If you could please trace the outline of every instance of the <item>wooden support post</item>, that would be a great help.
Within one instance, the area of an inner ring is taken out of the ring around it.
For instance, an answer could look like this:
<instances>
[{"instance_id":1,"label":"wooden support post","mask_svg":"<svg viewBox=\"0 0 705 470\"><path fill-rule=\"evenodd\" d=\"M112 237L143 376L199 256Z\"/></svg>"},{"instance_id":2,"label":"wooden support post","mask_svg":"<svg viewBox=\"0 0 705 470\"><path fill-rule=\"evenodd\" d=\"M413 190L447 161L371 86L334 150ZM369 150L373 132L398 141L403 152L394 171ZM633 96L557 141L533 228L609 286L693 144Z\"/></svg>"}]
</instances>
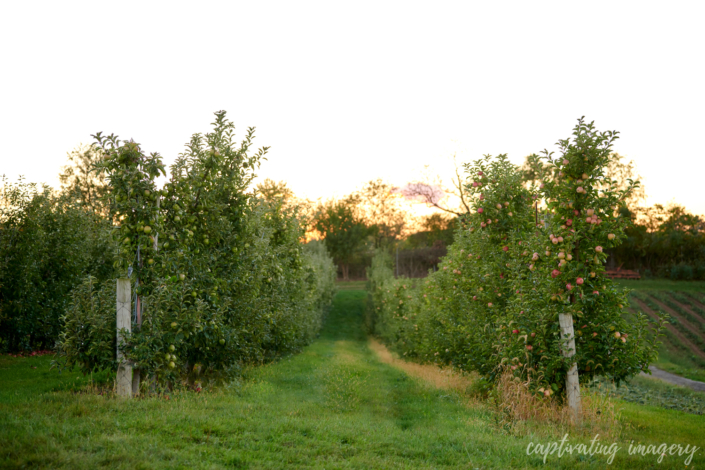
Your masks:
<instances>
[{"instance_id":1,"label":"wooden support post","mask_svg":"<svg viewBox=\"0 0 705 470\"><path fill-rule=\"evenodd\" d=\"M132 398L132 365L127 362L120 351L120 347L124 342L121 331L131 332L131 289L129 279L117 279L117 305L116 311L117 315L116 319L117 349L118 368L117 373L117 395Z\"/></svg>"},{"instance_id":2,"label":"wooden support post","mask_svg":"<svg viewBox=\"0 0 705 470\"><path fill-rule=\"evenodd\" d=\"M573 421L577 422L580 416L580 407L581 409L579 378L577 367L577 363L573 362L568 372L566 379L566 385L567 401L572 413ZM568 314L559 314L559 320L561 336L564 345L562 349L563 356L567 358L573 357L575 353L574 325L572 316L569 312Z\"/></svg>"}]
</instances>

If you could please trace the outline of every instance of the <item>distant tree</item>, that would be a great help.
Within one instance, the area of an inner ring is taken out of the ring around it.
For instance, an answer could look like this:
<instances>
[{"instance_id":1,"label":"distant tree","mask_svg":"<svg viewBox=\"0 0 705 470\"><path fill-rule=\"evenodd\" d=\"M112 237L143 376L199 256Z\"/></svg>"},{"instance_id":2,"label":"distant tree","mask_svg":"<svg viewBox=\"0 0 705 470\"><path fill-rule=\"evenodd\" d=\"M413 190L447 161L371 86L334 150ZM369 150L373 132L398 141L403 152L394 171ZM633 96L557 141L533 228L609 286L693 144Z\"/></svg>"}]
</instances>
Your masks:
<instances>
[{"instance_id":1,"label":"distant tree","mask_svg":"<svg viewBox=\"0 0 705 470\"><path fill-rule=\"evenodd\" d=\"M636 167L633 159L627 162L626 158L614 152L610 154L610 162L605 171L605 177L615 183L614 188L617 190L622 190L633 181L641 180L643 178L636 171ZM635 207L638 203L643 202L646 197L644 186L637 186L633 191L623 202L625 207Z\"/></svg>"},{"instance_id":2,"label":"distant tree","mask_svg":"<svg viewBox=\"0 0 705 470\"><path fill-rule=\"evenodd\" d=\"M403 197L394 186L381 180L381 179L368 181L356 195L356 209L359 216L369 228L376 248L388 245L392 242L400 239L407 225L408 216L403 207Z\"/></svg>"},{"instance_id":3,"label":"distant tree","mask_svg":"<svg viewBox=\"0 0 705 470\"><path fill-rule=\"evenodd\" d=\"M451 187L446 186L438 175L432 175L427 166L421 179L408 183L398 190L407 198L423 203L430 207L434 207L442 211L458 216L470 212L468 194L465 188L465 180L460 171L454 156L453 158L455 164L454 175L451 179Z\"/></svg>"},{"instance_id":4,"label":"distant tree","mask_svg":"<svg viewBox=\"0 0 705 470\"><path fill-rule=\"evenodd\" d=\"M95 167L103 160L104 154L98 147L91 145L80 145L67 154L68 164L63 167L59 176L62 192L74 198L94 212L99 213L105 213L103 197L107 192L107 185L103 171Z\"/></svg>"},{"instance_id":5,"label":"distant tree","mask_svg":"<svg viewBox=\"0 0 705 470\"><path fill-rule=\"evenodd\" d=\"M415 233L410 234L405 240L404 245L409 248L446 247L453 243L454 233L459 219L440 212L436 212L423 218L420 223L421 230Z\"/></svg>"},{"instance_id":6,"label":"distant tree","mask_svg":"<svg viewBox=\"0 0 705 470\"><path fill-rule=\"evenodd\" d=\"M284 181L276 182L268 178L256 186L256 191L259 196L268 202L274 202L278 200L282 200L286 202L290 201L294 196L293 192Z\"/></svg>"},{"instance_id":7,"label":"distant tree","mask_svg":"<svg viewBox=\"0 0 705 470\"><path fill-rule=\"evenodd\" d=\"M320 207L314 219L314 227L324 238L327 249L335 261L340 267L345 280L349 279L349 265L353 257L364 245L370 230L360 218L356 216L354 209L359 200L355 197L349 197L342 200L328 202Z\"/></svg>"}]
</instances>

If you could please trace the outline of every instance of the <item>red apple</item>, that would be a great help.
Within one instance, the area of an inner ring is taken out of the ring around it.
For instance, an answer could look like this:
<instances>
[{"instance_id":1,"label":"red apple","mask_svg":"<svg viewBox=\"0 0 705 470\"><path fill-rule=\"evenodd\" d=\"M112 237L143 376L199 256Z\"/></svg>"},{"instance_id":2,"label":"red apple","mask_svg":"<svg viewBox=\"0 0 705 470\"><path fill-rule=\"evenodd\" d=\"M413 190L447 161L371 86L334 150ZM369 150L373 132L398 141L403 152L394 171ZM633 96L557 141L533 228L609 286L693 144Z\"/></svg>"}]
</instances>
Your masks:
<instances>
[{"instance_id":1,"label":"red apple","mask_svg":"<svg viewBox=\"0 0 705 470\"><path fill-rule=\"evenodd\" d=\"M485 210L481 207L479 208L478 208L477 212L479 213L483 213L484 211Z\"/></svg>"},{"instance_id":2,"label":"red apple","mask_svg":"<svg viewBox=\"0 0 705 470\"><path fill-rule=\"evenodd\" d=\"M507 252L509 248L507 247L509 246L504 246L503 249L503 251Z\"/></svg>"},{"instance_id":3,"label":"red apple","mask_svg":"<svg viewBox=\"0 0 705 470\"><path fill-rule=\"evenodd\" d=\"M578 279L577 277L576 284L578 285L582 285L584 283L584 279L580 277Z\"/></svg>"},{"instance_id":4,"label":"red apple","mask_svg":"<svg viewBox=\"0 0 705 470\"><path fill-rule=\"evenodd\" d=\"M567 285L566 283L566 288L568 291L572 290L573 287L572 284L568 283Z\"/></svg>"},{"instance_id":5,"label":"red apple","mask_svg":"<svg viewBox=\"0 0 705 470\"><path fill-rule=\"evenodd\" d=\"M554 269L551 273L552 278L555 278L561 274L560 270Z\"/></svg>"},{"instance_id":6,"label":"red apple","mask_svg":"<svg viewBox=\"0 0 705 470\"><path fill-rule=\"evenodd\" d=\"M519 332L519 330L515 329L511 331L513 332L512 333L514 334L518 334Z\"/></svg>"}]
</instances>

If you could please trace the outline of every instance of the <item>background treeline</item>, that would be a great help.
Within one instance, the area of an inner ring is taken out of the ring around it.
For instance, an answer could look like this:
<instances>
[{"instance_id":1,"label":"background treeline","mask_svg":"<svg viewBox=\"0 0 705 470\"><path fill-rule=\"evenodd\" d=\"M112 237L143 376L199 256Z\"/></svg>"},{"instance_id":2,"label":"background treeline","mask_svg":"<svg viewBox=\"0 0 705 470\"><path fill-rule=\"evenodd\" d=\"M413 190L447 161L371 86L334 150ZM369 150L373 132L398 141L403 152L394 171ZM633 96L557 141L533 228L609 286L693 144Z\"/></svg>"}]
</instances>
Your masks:
<instances>
[{"instance_id":1,"label":"background treeline","mask_svg":"<svg viewBox=\"0 0 705 470\"><path fill-rule=\"evenodd\" d=\"M627 207L625 213L632 221L632 225L626 230L627 238L622 246L615 248L612 253L613 257L609 264L637 270L646 277L659 277L677 280L705 280L705 224L702 217L691 214L682 206L674 204L669 206L656 205L652 207Z\"/></svg>"},{"instance_id":2,"label":"background treeline","mask_svg":"<svg viewBox=\"0 0 705 470\"><path fill-rule=\"evenodd\" d=\"M310 219L311 236L325 239L338 267L338 277L342 279L363 279L377 250L382 249L390 252L394 275L414 278L423 277L437 269L439 262L453 242L459 218L469 213L468 195L461 172L457 170L450 185L445 186L439 178L427 178L397 187L379 180L368 181L360 190L342 198L316 203L304 200ZM608 252L607 268L636 270L644 277L658 277L679 280L705 280L705 223L702 216L693 215L679 204L643 206L646 195L644 187L639 187L624 201L621 208L622 216L630 221L624 243ZM623 182L639 179L633 161L628 162L617 153L612 152L605 176ZM525 186L538 181L538 175L541 169L531 165L528 158L518 171ZM419 204L435 210L431 215L419 215Z\"/></svg>"}]
</instances>

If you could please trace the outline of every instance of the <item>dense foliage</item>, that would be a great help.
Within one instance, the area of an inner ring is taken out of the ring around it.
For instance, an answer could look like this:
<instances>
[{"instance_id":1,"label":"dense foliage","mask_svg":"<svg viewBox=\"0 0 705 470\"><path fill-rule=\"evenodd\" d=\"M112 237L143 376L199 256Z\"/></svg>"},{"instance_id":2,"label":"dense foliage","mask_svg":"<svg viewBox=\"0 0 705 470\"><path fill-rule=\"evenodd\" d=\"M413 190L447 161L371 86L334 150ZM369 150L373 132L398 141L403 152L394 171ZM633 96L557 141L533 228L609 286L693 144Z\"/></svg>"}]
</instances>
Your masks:
<instances>
[{"instance_id":1,"label":"dense foliage","mask_svg":"<svg viewBox=\"0 0 705 470\"><path fill-rule=\"evenodd\" d=\"M281 199L265 200L246 192L267 149L249 153L255 131L251 128L241 144L234 143L233 124L219 111L211 134L196 134L171 167L167 183L158 191L154 180L167 172L158 154L145 155L137 143L96 135L97 141L106 156L101 166L108 182L106 205L115 224L112 237L120 249L116 267L122 277L130 276L137 296L133 331L125 337L124 355L142 372L165 384L183 377L222 376L245 362L263 362L298 350L315 336L334 289L334 266L321 247L305 249L301 242L303 231L296 216L296 209L285 205ZM102 301L106 290L114 292L115 284L98 284L88 281L77 290L64 319L65 328L61 339L59 364L64 367L79 366L85 371L115 367L114 355L107 356L97 346L112 342L109 329L97 327L87 332L84 324L115 323L115 309ZM88 315L83 311L86 305L95 305L98 311ZM83 334L88 340L78 341Z\"/></svg>"},{"instance_id":2,"label":"dense foliage","mask_svg":"<svg viewBox=\"0 0 705 470\"><path fill-rule=\"evenodd\" d=\"M529 376L546 395L564 391L566 373L573 362L577 362L581 380L602 374L618 381L647 369L656 354L655 336L647 335L647 319L639 314L629 323L625 321L626 293L604 276L605 248L617 246L624 237L625 219L619 216L619 203L635 185L631 182L621 191L605 174L615 133L602 133L580 120L571 139L560 141L561 157L531 157L542 175L535 185L525 186L522 172L502 155L496 158L486 157L466 166L467 182L473 213L464 218L447 255L437 271L415 285L408 279L394 279L381 254L369 272L371 290L367 326L404 355L423 361L433 361L479 372L491 382L506 367L524 377ZM558 314L570 314L575 322L576 355L569 359L564 356L567 338L561 338Z\"/></svg>"},{"instance_id":3,"label":"dense foliage","mask_svg":"<svg viewBox=\"0 0 705 470\"><path fill-rule=\"evenodd\" d=\"M705 222L702 217L691 214L681 206L675 205L667 207L656 205L648 208L625 209L625 216L630 217L634 223L625 229L626 238L623 244L612 251L616 265L639 270L643 275L668 278L675 280L705 280Z\"/></svg>"},{"instance_id":4,"label":"dense foliage","mask_svg":"<svg viewBox=\"0 0 705 470\"><path fill-rule=\"evenodd\" d=\"M11 183L3 178L0 199L0 350L24 350L54 348L60 329L60 318L69 301L69 294L87 273L101 280L113 276L113 253L110 247L109 222L86 206L71 193L55 194L47 187L42 187L22 181Z\"/></svg>"}]
</instances>

